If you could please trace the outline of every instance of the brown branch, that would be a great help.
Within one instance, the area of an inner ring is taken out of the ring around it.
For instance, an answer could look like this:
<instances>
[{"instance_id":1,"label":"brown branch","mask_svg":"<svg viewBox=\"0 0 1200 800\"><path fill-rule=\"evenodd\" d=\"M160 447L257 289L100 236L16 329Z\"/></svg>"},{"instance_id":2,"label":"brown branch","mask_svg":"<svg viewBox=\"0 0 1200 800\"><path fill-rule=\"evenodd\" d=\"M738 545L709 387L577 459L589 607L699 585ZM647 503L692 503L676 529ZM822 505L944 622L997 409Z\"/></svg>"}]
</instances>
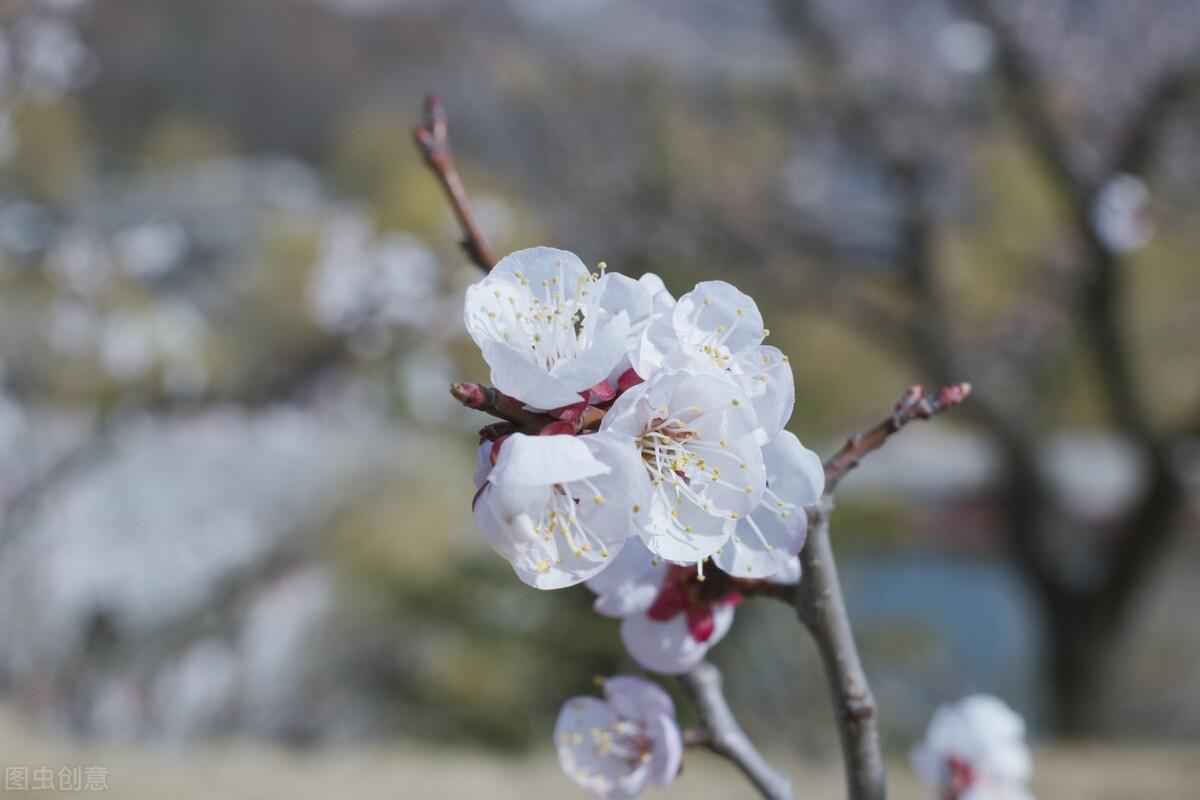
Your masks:
<instances>
[{"instance_id":1,"label":"brown branch","mask_svg":"<svg viewBox=\"0 0 1200 800\"><path fill-rule=\"evenodd\" d=\"M886 795L886 772L879 741L874 699L856 647L842 592L829 534L832 494L842 478L869 454L883 445L887 439L914 419L928 419L943 410L959 404L970 395L970 384L957 384L942 388L934 396L927 396L920 385L911 386L897 404L892 415L866 431L850 438L844 447L825 462L826 492L820 504L810 515L809 535L800 556L804 575L797 587L776 587L767 583L754 593L782 599L790 594L799 618L812 635L822 659L830 689L841 745L849 800L883 800Z\"/></svg>"},{"instance_id":2,"label":"brown branch","mask_svg":"<svg viewBox=\"0 0 1200 800\"><path fill-rule=\"evenodd\" d=\"M458 171L448 135L448 123L444 107L437 95L432 92L425 97L424 122L414 128L413 135L425 162L440 182L454 212L464 237L460 244L472 261L485 272L489 272L498 259L494 250L481 228Z\"/></svg>"},{"instance_id":3,"label":"brown branch","mask_svg":"<svg viewBox=\"0 0 1200 800\"><path fill-rule=\"evenodd\" d=\"M795 606L798 617L812 635L821 656L834 707L835 719L840 737L848 800L883 800L886 796L886 771L880 748L874 698L861 663L845 606L829 535L829 516L832 509L831 499L826 494L819 508L810 515L810 529L801 557L804 575L795 592Z\"/></svg>"},{"instance_id":4,"label":"brown branch","mask_svg":"<svg viewBox=\"0 0 1200 800\"><path fill-rule=\"evenodd\" d=\"M681 679L696 706L707 736L693 743L706 747L735 764L767 800L793 800L794 796L791 784L787 777L772 767L754 746L737 721L722 691L722 676L716 666L703 662L690 672L683 675Z\"/></svg>"},{"instance_id":5,"label":"brown branch","mask_svg":"<svg viewBox=\"0 0 1200 800\"><path fill-rule=\"evenodd\" d=\"M959 404L970 395L971 386L968 382L942 387L935 395L926 395L922 385L910 386L896 405L893 414L867 430L850 437L842 448L825 462L826 494L831 494L846 474L858 466L863 457L882 446L888 438L913 420L930 418L941 411Z\"/></svg>"}]
</instances>

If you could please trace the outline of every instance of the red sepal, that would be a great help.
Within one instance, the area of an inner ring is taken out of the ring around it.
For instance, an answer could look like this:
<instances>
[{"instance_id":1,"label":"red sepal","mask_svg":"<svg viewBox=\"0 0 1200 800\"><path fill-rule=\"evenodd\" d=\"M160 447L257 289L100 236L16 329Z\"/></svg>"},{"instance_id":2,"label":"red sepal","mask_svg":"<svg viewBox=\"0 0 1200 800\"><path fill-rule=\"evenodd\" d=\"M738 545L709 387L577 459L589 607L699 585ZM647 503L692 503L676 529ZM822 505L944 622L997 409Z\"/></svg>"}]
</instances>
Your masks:
<instances>
[{"instance_id":1,"label":"red sepal","mask_svg":"<svg viewBox=\"0 0 1200 800\"><path fill-rule=\"evenodd\" d=\"M545 425L538 431L538 435L559 435L563 434L570 435L575 435L577 432L575 423L566 421L555 421Z\"/></svg>"},{"instance_id":2,"label":"red sepal","mask_svg":"<svg viewBox=\"0 0 1200 800\"><path fill-rule=\"evenodd\" d=\"M715 621L711 604L705 603L689 604L686 610L688 627L693 639L700 643L707 642L712 636L715 630Z\"/></svg>"},{"instance_id":3,"label":"red sepal","mask_svg":"<svg viewBox=\"0 0 1200 800\"><path fill-rule=\"evenodd\" d=\"M621 374L618 378L618 393L622 393L627 390L645 381L634 369L630 368Z\"/></svg>"}]
</instances>

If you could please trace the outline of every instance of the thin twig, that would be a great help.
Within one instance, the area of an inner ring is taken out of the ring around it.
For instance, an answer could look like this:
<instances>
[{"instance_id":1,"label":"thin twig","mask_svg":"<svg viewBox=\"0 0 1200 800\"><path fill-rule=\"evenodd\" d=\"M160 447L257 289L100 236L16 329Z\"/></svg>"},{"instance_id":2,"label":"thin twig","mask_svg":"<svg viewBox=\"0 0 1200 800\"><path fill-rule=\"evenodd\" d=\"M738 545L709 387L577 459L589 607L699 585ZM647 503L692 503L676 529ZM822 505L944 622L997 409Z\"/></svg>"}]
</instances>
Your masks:
<instances>
[{"instance_id":1,"label":"thin twig","mask_svg":"<svg viewBox=\"0 0 1200 800\"><path fill-rule=\"evenodd\" d=\"M845 446L825 462L826 492L819 506L811 512L808 537L801 555L803 578L792 594L797 615L813 637L822 658L830 688L841 745L849 800L883 800L886 796L886 773L879 742L874 698L861 663L846 610L829 535L832 493L842 478L868 454L882 446L887 439L914 419L926 419L963 401L970 393L970 384L960 384L944 387L931 397L918 384L909 388L896 406L892 416L848 440ZM770 591L771 596L784 596L784 587Z\"/></svg>"},{"instance_id":2,"label":"thin twig","mask_svg":"<svg viewBox=\"0 0 1200 800\"><path fill-rule=\"evenodd\" d=\"M844 476L856 467L864 456L882 446L887 439L914 419L928 419L942 410L958 405L970 395L971 387L967 382L943 387L934 395L927 395L921 385L912 385L896 405L893 414L869 429L849 438L843 447L825 462L826 494L831 494Z\"/></svg>"},{"instance_id":3,"label":"thin twig","mask_svg":"<svg viewBox=\"0 0 1200 800\"><path fill-rule=\"evenodd\" d=\"M804 576L796 590L795 605L798 616L813 637L821 656L829 686L842 749L848 800L883 800L886 796L886 771L879 744L875 701L857 650L845 605L829 536L829 516L832 509L831 499L826 495L818 509L810 515L810 529L801 557Z\"/></svg>"},{"instance_id":4,"label":"thin twig","mask_svg":"<svg viewBox=\"0 0 1200 800\"><path fill-rule=\"evenodd\" d=\"M536 433L548 424L555 422L554 418L542 413L526 410L521 402L504 394L493 387L471 382L459 382L452 385L450 390L453 397L466 407L486 413L515 425L518 430L529 433Z\"/></svg>"},{"instance_id":5,"label":"thin twig","mask_svg":"<svg viewBox=\"0 0 1200 800\"><path fill-rule=\"evenodd\" d=\"M454 212L464 236L461 245L473 262L485 272L489 272L498 259L494 250L483 232L458 172L453 152L449 141L447 116L440 98L433 92L425 97L424 122L413 129L413 136L421 151L426 164L439 180Z\"/></svg>"},{"instance_id":6,"label":"thin twig","mask_svg":"<svg viewBox=\"0 0 1200 800\"><path fill-rule=\"evenodd\" d=\"M708 740L697 742L736 765L767 800L793 800L794 796L790 781L781 773L772 767L750 741L735 718L722 691L722 675L716 667L706 662L702 663L681 678L692 698L708 733Z\"/></svg>"}]
</instances>

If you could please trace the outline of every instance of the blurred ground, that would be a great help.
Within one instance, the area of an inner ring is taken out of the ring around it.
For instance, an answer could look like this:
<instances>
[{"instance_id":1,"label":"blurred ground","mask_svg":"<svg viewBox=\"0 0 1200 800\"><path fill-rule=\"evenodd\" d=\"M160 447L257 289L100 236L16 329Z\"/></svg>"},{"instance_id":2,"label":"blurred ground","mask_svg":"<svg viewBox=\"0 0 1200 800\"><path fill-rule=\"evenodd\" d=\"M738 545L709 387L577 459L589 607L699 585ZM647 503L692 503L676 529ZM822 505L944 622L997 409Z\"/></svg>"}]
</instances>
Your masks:
<instances>
[{"instance_id":1,"label":"blurred ground","mask_svg":"<svg viewBox=\"0 0 1200 800\"><path fill-rule=\"evenodd\" d=\"M0 765L59 768L65 765L102 765L109 769L109 797L247 800L325 798L351 793L354 798L485 798L489 800L546 800L585 796L566 781L548 750L518 760L466 750L422 748L411 743L313 751L293 750L245 741L195 746L185 751L118 745L83 745L31 735L29 728L11 709L0 710ZM1038 750L1035 756L1036 774L1033 787L1039 798L1055 800L1183 800L1200 796L1200 748L1162 747L1071 746ZM705 799L754 797L739 774L708 753L688 753L684 775L666 791L649 792L646 797ZM839 766L830 763L792 762L776 755L775 763L786 766L803 798L837 797L840 787ZM890 782L894 800L917 800L929 797L902 763L893 763ZM77 797L81 792L38 792L37 797ZM17 797L27 793L0 791L1 795Z\"/></svg>"}]
</instances>

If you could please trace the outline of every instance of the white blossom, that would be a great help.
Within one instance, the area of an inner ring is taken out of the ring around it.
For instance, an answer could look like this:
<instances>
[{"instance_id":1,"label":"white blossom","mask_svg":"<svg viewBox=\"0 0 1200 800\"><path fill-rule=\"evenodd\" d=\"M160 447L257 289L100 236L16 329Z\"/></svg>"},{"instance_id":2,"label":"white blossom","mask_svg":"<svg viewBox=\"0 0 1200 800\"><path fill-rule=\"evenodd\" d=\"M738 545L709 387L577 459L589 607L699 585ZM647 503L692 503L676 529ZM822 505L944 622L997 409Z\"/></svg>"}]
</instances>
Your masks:
<instances>
[{"instance_id":1,"label":"white blossom","mask_svg":"<svg viewBox=\"0 0 1200 800\"><path fill-rule=\"evenodd\" d=\"M925 740L912 750L911 761L916 773L945 800L1034 800L1026 788L1032 769L1031 756L1024 740L1025 724L1022 717L997 698L986 695L972 695L952 704L939 707L932 718Z\"/></svg>"},{"instance_id":2,"label":"white blossom","mask_svg":"<svg viewBox=\"0 0 1200 800\"><path fill-rule=\"evenodd\" d=\"M631 539L618 557L610 566L587 583L588 587L598 595L593 608L600 614L621 619L620 635L626 650L635 661L648 670L663 674L681 674L690 670L702 661L710 648L718 643L732 627L735 608L742 598L734 589L714 599L704 599L700 592L702 582L694 569L656 559L639 541Z\"/></svg>"},{"instance_id":3,"label":"white blossom","mask_svg":"<svg viewBox=\"0 0 1200 800\"><path fill-rule=\"evenodd\" d=\"M629 389L617 399L605 416L600 429L632 439L642 458L643 478L651 493L651 503L634 509L639 533L652 553L673 561L700 564L729 540L740 518L755 508L762 499L765 480L758 422L754 410L736 382L722 372L662 371L649 381Z\"/></svg>"},{"instance_id":4,"label":"white blossom","mask_svg":"<svg viewBox=\"0 0 1200 800\"><path fill-rule=\"evenodd\" d=\"M161 277L178 265L187 251L188 243L186 234L182 226L175 220L149 220L132 225L114 236L113 245L123 270L133 278L150 279Z\"/></svg>"},{"instance_id":5,"label":"white blossom","mask_svg":"<svg viewBox=\"0 0 1200 800\"><path fill-rule=\"evenodd\" d=\"M648 315L650 299L638 283L624 276L591 274L578 257L569 252L542 246L512 253L498 262L485 278L467 289L464 315L467 328L490 368L492 382L499 390L535 408L554 409L575 404L586 391L611 377L626 357L631 315L624 308L633 304L643 305Z\"/></svg>"},{"instance_id":6,"label":"white blossom","mask_svg":"<svg viewBox=\"0 0 1200 800\"><path fill-rule=\"evenodd\" d=\"M501 441L493 469L487 470L492 453L481 459L481 472L487 475L477 494L474 509L477 526L491 547L510 562L520 579L535 588L552 589L573 585L593 576L612 561L634 529L634 508L648 503L649 488L632 442L617 436L598 434L578 437L567 435L532 436L516 433Z\"/></svg>"},{"instance_id":7,"label":"white blossom","mask_svg":"<svg viewBox=\"0 0 1200 800\"><path fill-rule=\"evenodd\" d=\"M604 681L604 699L584 696L572 698L565 703L558 717L554 735L561 767L570 779L599 798L632 798L650 783L665 787L678 775L682 760L683 742L676 720L674 705L669 695L651 681L631 676L617 676Z\"/></svg>"},{"instance_id":8,"label":"white blossom","mask_svg":"<svg viewBox=\"0 0 1200 800\"><path fill-rule=\"evenodd\" d=\"M729 374L753 404L766 440L781 430L792 413L795 391L789 359L777 348L761 344L769 331L763 327L763 318L754 300L731 285L720 280L698 283L695 288L672 304L666 292L654 295L655 309L643 332L634 355L633 366L642 377L648 379L658 371L685 368L693 370L714 370Z\"/></svg>"}]
</instances>

